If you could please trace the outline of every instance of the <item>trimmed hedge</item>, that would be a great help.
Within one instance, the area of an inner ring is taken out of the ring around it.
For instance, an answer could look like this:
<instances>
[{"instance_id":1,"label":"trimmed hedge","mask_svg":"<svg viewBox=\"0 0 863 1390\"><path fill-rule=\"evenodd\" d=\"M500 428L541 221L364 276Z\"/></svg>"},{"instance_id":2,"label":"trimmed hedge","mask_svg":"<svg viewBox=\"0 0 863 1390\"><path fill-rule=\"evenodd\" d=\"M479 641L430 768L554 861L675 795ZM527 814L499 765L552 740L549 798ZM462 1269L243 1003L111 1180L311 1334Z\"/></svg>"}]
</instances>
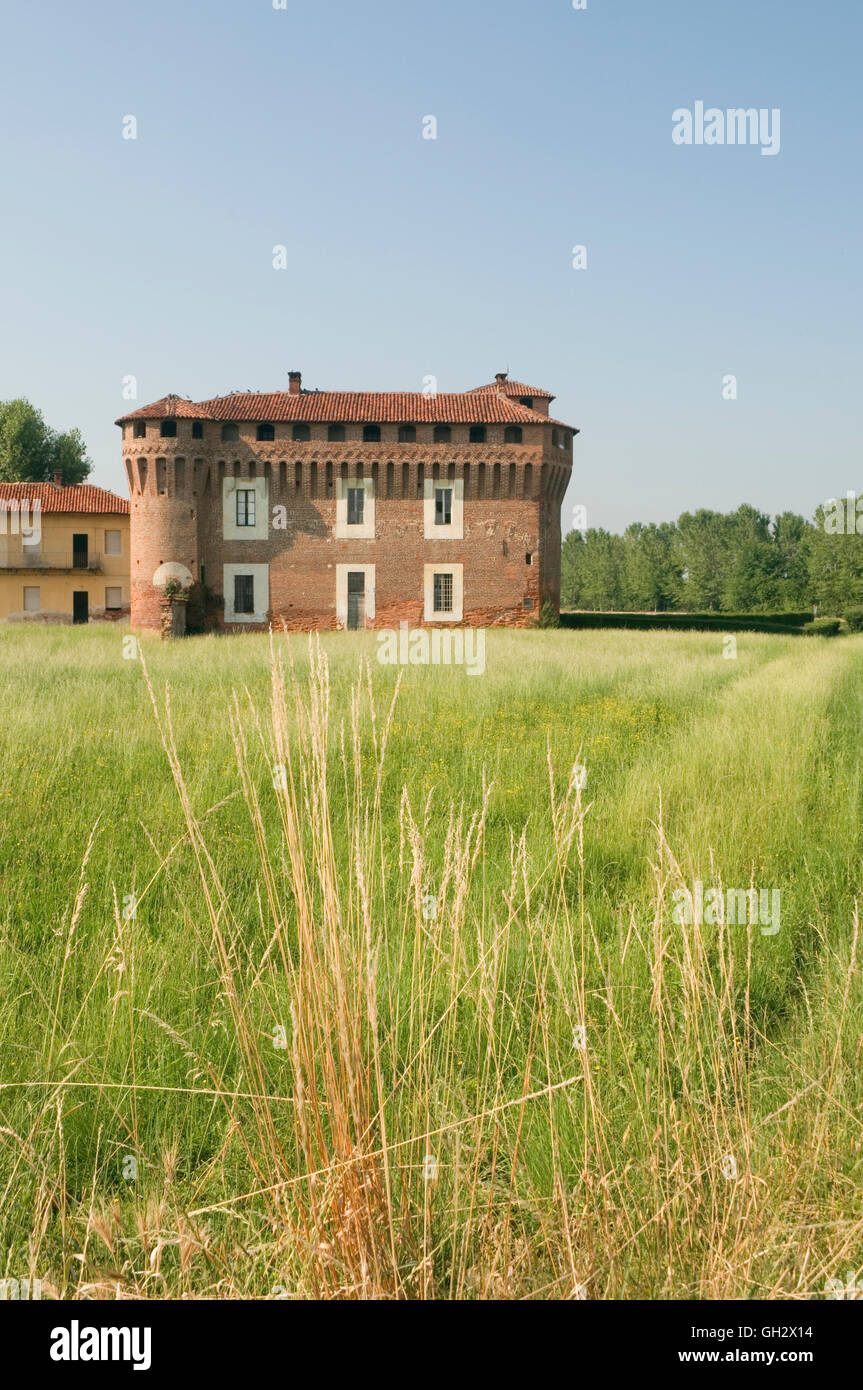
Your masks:
<instances>
[{"instance_id":1,"label":"trimmed hedge","mask_svg":"<svg viewBox=\"0 0 863 1390\"><path fill-rule=\"evenodd\" d=\"M809 622L803 626L802 630L805 635L836 636L840 630L840 619L821 618Z\"/></svg>"},{"instance_id":2,"label":"trimmed hedge","mask_svg":"<svg viewBox=\"0 0 863 1390\"><path fill-rule=\"evenodd\" d=\"M561 612L561 627L576 629L620 628L635 630L685 630L725 632L748 631L798 635L811 625L808 614L743 615L739 614L627 613ZM822 619L818 622L830 622L835 620Z\"/></svg>"},{"instance_id":3,"label":"trimmed hedge","mask_svg":"<svg viewBox=\"0 0 863 1390\"><path fill-rule=\"evenodd\" d=\"M801 627L812 620L812 609L801 611L750 613L724 613L712 611L685 614L679 613L668 615L683 618L692 618L723 621L735 619L762 621L790 627Z\"/></svg>"}]
</instances>

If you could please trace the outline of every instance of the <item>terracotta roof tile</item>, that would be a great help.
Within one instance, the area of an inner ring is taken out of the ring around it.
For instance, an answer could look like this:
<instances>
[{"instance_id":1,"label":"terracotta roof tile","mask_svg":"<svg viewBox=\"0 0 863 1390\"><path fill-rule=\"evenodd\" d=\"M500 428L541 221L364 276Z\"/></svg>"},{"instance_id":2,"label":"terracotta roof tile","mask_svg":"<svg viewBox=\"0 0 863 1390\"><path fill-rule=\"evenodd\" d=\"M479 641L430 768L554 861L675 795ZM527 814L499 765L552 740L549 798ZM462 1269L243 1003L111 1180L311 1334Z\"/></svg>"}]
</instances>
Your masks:
<instances>
[{"instance_id":1,"label":"terracotta roof tile","mask_svg":"<svg viewBox=\"0 0 863 1390\"><path fill-rule=\"evenodd\" d=\"M548 417L521 405L512 395L537 395L549 400L555 399L547 391L522 386L518 383L505 383L503 392L495 385L465 392L429 394L406 392L303 391L298 394L286 391L269 393L235 393L196 403L184 398L168 396L117 419L118 426L139 419L186 418L201 420L292 422L389 423L548 424Z\"/></svg>"},{"instance_id":2,"label":"terracotta roof tile","mask_svg":"<svg viewBox=\"0 0 863 1390\"><path fill-rule=\"evenodd\" d=\"M139 418L146 413L149 418L200 418L200 408L187 398L169 394L151 405L131 413L123 418L128 420Z\"/></svg>"},{"instance_id":3,"label":"terracotta roof tile","mask_svg":"<svg viewBox=\"0 0 863 1390\"><path fill-rule=\"evenodd\" d=\"M507 379L501 382L496 381L487 385L473 388L467 394L474 394L491 391L502 391L505 395L534 397L550 401L555 399L554 395L543 388L529 386L523 383L511 381Z\"/></svg>"},{"instance_id":4,"label":"terracotta roof tile","mask_svg":"<svg viewBox=\"0 0 863 1390\"><path fill-rule=\"evenodd\" d=\"M365 423L416 423L437 422L456 423L535 422L538 417L525 407L498 396L484 398L478 408L477 398L466 393L440 393L435 396L404 392L322 392L278 393L263 395L240 395L212 400L204 403L211 418L227 420L330 421Z\"/></svg>"},{"instance_id":5,"label":"terracotta roof tile","mask_svg":"<svg viewBox=\"0 0 863 1390\"><path fill-rule=\"evenodd\" d=\"M40 501L42 513L129 514L129 502L109 491L87 484L83 484L58 487L51 483L16 482L12 483L0 483L0 508L12 501Z\"/></svg>"}]
</instances>

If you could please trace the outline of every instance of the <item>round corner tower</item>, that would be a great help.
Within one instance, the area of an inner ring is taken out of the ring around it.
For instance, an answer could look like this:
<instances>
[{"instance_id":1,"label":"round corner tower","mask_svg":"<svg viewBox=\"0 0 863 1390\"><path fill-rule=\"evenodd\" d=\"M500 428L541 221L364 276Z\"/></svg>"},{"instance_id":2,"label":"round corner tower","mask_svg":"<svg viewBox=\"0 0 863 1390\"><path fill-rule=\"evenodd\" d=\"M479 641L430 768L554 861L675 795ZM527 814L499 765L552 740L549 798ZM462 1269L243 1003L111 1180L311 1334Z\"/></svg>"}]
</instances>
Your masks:
<instances>
[{"instance_id":1,"label":"round corner tower","mask_svg":"<svg viewBox=\"0 0 863 1390\"><path fill-rule=\"evenodd\" d=\"M130 495L130 554L131 622L133 628L160 631L161 614L160 601L168 579L176 578L185 586L199 579L198 522L191 420L177 418L185 402L170 396L155 405L118 421L123 433L123 455Z\"/></svg>"}]
</instances>

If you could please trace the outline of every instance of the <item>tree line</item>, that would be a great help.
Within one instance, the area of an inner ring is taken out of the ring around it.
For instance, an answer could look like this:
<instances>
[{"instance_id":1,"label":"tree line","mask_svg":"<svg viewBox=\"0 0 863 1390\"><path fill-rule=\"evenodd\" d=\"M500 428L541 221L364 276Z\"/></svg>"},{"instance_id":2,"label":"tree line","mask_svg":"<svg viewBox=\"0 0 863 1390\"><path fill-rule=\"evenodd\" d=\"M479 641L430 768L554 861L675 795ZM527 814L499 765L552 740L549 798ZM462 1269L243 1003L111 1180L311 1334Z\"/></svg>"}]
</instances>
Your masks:
<instances>
[{"instance_id":1,"label":"tree line","mask_svg":"<svg viewBox=\"0 0 863 1390\"><path fill-rule=\"evenodd\" d=\"M863 498L859 518L854 503L843 500L818 508L812 521L788 511L771 518L746 503L728 514L703 509L682 514L676 521L657 524L632 523L621 536L600 528L569 532L562 546L561 605L565 608L604 611L674 611L732 613L789 612L816 606L820 615L843 616L846 608L863 605Z\"/></svg>"},{"instance_id":2,"label":"tree line","mask_svg":"<svg viewBox=\"0 0 863 1390\"><path fill-rule=\"evenodd\" d=\"M863 499L847 493L845 498L819 508L811 521L789 511L772 518L745 503L729 514L702 509L659 524L632 523L621 536L600 528L569 532L562 546L561 607L598 611L710 612L751 614L816 608L821 615L844 616L847 608L863 606ZM60 432L51 428L31 401L21 398L0 402L0 481L49 481L60 471L65 484L81 483L93 468L79 430Z\"/></svg>"}]
</instances>

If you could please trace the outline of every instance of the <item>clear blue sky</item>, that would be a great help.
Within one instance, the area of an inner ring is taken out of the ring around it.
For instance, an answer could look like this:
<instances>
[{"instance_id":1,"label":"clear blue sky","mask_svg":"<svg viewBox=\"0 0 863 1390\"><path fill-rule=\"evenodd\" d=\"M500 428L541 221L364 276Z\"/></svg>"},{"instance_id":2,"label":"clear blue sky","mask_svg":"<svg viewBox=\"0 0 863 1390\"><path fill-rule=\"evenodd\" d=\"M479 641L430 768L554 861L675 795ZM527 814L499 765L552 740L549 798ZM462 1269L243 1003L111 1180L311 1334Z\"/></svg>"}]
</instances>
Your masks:
<instances>
[{"instance_id":1,"label":"clear blue sky","mask_svg":"<svg viewBox=\"0 0 863 1390\"><path fill-rule=\"evenodd\" d=\"M309 387L419 390L430 372L447 391L485 383L499 370L556 392L555 414L581 428L563 521L581 501L593 526L669 518L697 506L811 510L826 497L863 484L860 456L863 305L861 301L860 72L863 8L858 0L593 0L580 12L567 0L289 0L283 12L266 0L48 0L3 0L0 64L0 398L27 394L55 427L82 428L101 484L125 492L114 419L130 406L121 398L123 376L137 376L139 406L172 390L199 399L237 389L284 389L287 369L300 368ZM781 108L781 154L769 159L754 147L678 147L671 141L672 112L702 99L708 106ZM272 269L273 245L289 247L289 271ZM571 269L572 245L587 245L588 269ZM722 377L736 374L739 399L722 400ZM437 116L438 140L421 139L423 116ZM123 116L137 117L138 140L122 139Z\"/></svg>"}]
</instances>

